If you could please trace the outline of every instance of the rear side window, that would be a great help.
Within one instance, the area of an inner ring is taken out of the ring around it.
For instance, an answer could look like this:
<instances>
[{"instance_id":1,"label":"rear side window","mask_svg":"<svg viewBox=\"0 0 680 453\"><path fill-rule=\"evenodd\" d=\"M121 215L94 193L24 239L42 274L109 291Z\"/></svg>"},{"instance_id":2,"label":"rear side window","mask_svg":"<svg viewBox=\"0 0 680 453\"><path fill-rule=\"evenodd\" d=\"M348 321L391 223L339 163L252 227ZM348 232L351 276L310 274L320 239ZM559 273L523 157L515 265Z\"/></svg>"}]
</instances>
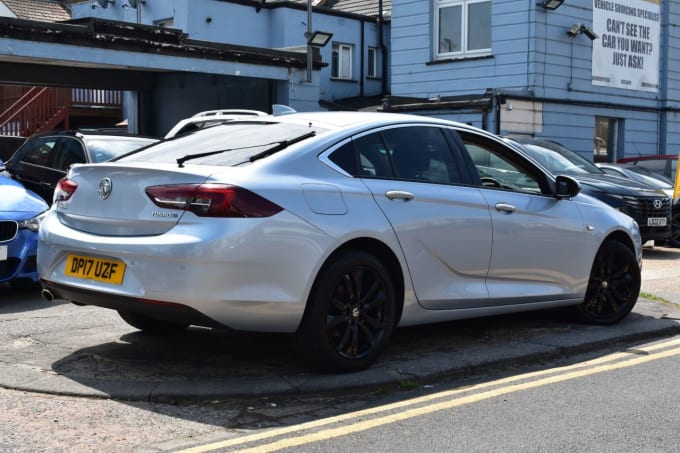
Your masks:
<instances>
[{"instance_id":1,"label":"rear side window","mask_svg":"<svg viewBox=\"0 0 680 453\"><path fill-rule=\"evenodd\" d=\"M440 183L453 183L459 181L458 172L449 146L440 128L419 126L415 127L394 128L384 131L384 138L398 178L402 179Z\"/></svg>"},{"instance_id":2,"label":"rear side window","mask_svg":"<svg viewBox=\"0 0 680 453\"><path fill-rule=\"evenodd\" d=\"M354 140L358 152L359 160L360 176L367 177L388 178L392 178L394 175L386 147L380 134L370 134Z\"/></svg>"},{"instance_id":3,"label":"rear side window","mask_svg":"<svg viewBox=\"0 0 680 453\"><path fill-rule=\"evenodd\" d=\"M64 138L61 143L56 149L54 153L54 157L52 163L53 168L66 172L71 165L78 163L85 163L86 161L85 153L82 145L78 140L71 138Z\"/></svg>"}]
</instances>

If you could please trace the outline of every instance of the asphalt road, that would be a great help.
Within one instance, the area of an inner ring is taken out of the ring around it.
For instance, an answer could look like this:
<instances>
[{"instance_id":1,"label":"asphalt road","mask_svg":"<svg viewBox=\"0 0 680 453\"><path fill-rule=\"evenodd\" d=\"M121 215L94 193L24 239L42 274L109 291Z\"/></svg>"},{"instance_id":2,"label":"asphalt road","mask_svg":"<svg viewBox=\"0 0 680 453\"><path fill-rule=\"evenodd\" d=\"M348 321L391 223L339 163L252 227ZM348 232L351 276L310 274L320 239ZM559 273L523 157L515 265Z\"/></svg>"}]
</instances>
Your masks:
<instances>
[{"instance_id":1,"label":"asphalt road","mask_svg":"<svg viewBox=\"0 0 680 453\"><path fill-rule=\"evenodd\" d=\"M57 302L47 303L40 300L37 292L16 292L0 285L0 409L4 418L0 428L0 452L47 451L165 451L260 431L265 428L291 426L407 397L412 392L429 392L447 382L458 386L482 376L513 373L554 362L577 363L586 355L594 356L635 348L649 341L671 336L680 330L680 249L646 248L643 272L643 295L631 316L619 325L607 328L571 324L556 311L484 319L397 330L394 343L382 360L366 372L337 376L311 374L296 358L288 335L227 334L195 329L187 335L162 340L147 337L130 328L112 311Z\"/></svg>"}]
</instances>

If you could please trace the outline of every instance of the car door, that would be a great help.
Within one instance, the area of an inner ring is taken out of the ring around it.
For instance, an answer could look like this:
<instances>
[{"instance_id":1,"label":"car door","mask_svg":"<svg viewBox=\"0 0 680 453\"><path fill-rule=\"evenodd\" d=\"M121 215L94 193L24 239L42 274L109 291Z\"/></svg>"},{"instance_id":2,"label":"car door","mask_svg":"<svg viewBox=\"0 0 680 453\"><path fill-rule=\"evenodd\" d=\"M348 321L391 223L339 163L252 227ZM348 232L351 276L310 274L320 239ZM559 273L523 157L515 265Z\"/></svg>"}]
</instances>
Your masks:
<instances>
[{"instance_id":1,"label":"car door","mask_svg":"<svg viewBox=\"0 0 680 453\"><path fill-rule=\"evenodd\" d=\"M586 262L585 228L577 204L571 200L554 198L547 175L537 167L501 141L469 131L459 131L460 143L465 149L465 156L471 159L480 177L480 192L488 204L493 228L493 243L487 283L491 304L526 302L551 299L568 299L576 296L583 283L583 275L587 276L592 263Z\"/></svg>"},{"instance_id":2,"label":"car door","mask_svg":"<svg viewBox=\"0 0 680 453\"><path fill-rule=\"evenodd\" d=\"M358 152L360 165L359 174L395 231L405 257L418 301L424 308L433 309L463 308L476 305L488 298L485 282L491 256L492 226L487 203L477 187L461 185L460 164L451 153L450 144L442 128L422 125L394 127L355 138L354 144Z\"/></svg>"}]
</instances>

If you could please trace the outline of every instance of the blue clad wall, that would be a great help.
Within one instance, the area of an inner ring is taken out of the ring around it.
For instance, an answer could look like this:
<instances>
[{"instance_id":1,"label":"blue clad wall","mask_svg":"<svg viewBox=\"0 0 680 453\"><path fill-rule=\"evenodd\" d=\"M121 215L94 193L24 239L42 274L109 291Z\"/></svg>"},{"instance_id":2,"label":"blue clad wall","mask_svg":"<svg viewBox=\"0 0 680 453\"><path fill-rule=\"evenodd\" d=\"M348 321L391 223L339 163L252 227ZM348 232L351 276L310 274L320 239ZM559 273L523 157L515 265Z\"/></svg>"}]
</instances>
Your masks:
<instances>
[{"instance_id":1,"label":"blue clad wall","mask_svg":"<svg viewBox=\"0 0 680 453\"><path fill-rule=\"evenodd\" d=\"M680 98L680 37L677 25L680 3L674 0L661 2L661 37L653 43L661 45L659 67L659 90L655 92L593 85L593 46L607 46L608 42L600 37L591 41L583 32L571 37L565 32L575 24L583 24L593 28L595 0L568 0L558 9L551 11L538 6L536 0L492 0L491 54L472 58L435 60L433 41L435 22L434 7L436 0L392 0L391 54L392 95L430 100L464 96L488 97L493 103L492 108L475 116L469 110L419 107L422 113L475 123L500 134L521 134L555 139L589 157L593 157L593 142L596 132L596 116L616 121L618 142L609 159L641 154L680 153L680 125L678 121ZM659 4L649 0L650 10ZM629 2L615 1L625 7Z\"/></svg>"}]
</instances>

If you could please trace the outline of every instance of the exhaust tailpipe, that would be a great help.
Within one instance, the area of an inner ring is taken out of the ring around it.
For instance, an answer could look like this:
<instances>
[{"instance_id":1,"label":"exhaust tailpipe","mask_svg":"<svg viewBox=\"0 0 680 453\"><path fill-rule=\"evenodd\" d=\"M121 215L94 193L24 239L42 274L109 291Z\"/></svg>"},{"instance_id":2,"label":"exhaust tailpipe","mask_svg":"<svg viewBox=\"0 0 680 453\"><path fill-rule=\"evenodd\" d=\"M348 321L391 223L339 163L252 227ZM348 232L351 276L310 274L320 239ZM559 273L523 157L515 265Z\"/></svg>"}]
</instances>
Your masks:
<instances>
[{"instance_id":1,"label":"exhaust tailpipe","mask_svg":"<svg viewBox=\"0 0 680 453\"><path fill-rule=\"evenodd\" d=\"M42 289L41 294L44 300L50 302L54 300L54 294L48 289Z\"/></svg>"}]
</instances>

